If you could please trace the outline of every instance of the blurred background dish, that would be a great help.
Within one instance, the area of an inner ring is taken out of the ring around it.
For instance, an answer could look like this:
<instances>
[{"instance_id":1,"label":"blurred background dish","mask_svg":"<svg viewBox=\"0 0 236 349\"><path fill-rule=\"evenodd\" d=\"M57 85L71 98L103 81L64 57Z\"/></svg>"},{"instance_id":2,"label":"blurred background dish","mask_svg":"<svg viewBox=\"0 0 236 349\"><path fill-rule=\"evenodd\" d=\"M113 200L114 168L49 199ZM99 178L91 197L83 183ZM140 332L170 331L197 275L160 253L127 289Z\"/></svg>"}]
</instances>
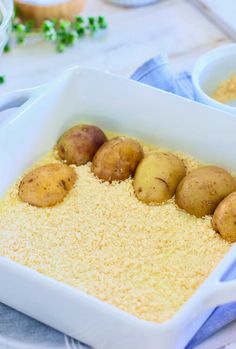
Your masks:
<instances>
[{"instance_id":1,"label":"blurred background dish","mask_svg":"<svg viewBox=\"0 0 236 349\"><path fill-rule=\"evenodd\" d=\"M193 69L192 78L195 90L196 96L199 101L232 113L236 113L236 84L233 83L233 78L236 74L236 44L224 45L209 51L200 57L197 61ZM223 96L221 97L227 101L224 103L220 102L214 98L216 90L219 94L221 88L222 93L230 93L231 98L223 98L227 96ZM231 97L235 95L235 99Z\"/></svg>"},{"instance_id":2,"label":"blurred background dish","mask_svg":"<svg viewBox=\"0 0 236 349\"><path fill-rule=\"evenodd\" d=\"M8 40L9 35L11 28L11 20L13 13L13 0L1 0L0 3L0 54L2 53L5 46Z\"/></svg>"},{"instance_id":3,"label":"blurred background dish","mask_svg":"<svg viewBox=\"0 0 236 349\"><path fill-rule=\"evenodd\" d=\"M84 7L86 0L15 0L15 5L16 3L19 16L24 20L34 20L35 24L39 26L45 19L51 18L55 18L71 20L75 17L74 16L80 13Z\"/></svg>"},{"instance_id":4,"label":"blurred background dish","mask_svg":"<svg viewBox=\"0 0 236 349\"><path fill-rule=\"evenodd\" d=\"M117 5L131 7L141 6L155 3L159 1L160 0L105 0L108 2Z\"/></svg>"}]
</instances>

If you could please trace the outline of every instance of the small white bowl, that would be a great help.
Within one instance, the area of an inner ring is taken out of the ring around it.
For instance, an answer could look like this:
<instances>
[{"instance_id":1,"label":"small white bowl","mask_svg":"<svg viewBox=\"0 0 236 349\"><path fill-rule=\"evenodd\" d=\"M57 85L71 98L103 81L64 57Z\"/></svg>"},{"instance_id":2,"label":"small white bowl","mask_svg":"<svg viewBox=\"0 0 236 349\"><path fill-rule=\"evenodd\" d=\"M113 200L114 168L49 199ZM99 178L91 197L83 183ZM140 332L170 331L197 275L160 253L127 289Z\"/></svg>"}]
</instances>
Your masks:
<instances>
[{"instance_id":1,"label":"small white bowl","mask_svg":"<svg viewBox=\"0 0 236 349\"><path fill-rule=\"evenodd\" d=\"M228 44L209 51L198 59L194 67L192 74L192 79L194 87L197 100L208 105L219 108L227 112L236 113L236 100L228 104L224 104L217 101L211 97L216 89L220 83L236 73L236 44Z\"/></svg>"},{"instance_id":2,"label":"small white bowl","mask_svg":"<svg viewBox=\"0 0 236 349\"><path fill-rule=\"evenodd\" d=\"M145 5L152 4L159 1L160 0L105 0L108 2L116 5L130 7L142 6Z\"/></svg>"},{"instance_id":3,"label":"small white bowl","mask_svg":"<svg viewBox=\"0 0 236 349\"><path fill-rule=\"evenodd\" d=\"M1 0L0 3L0 54L1 54L9 38L11 27L11 19L13 15L13 0Z\"/></svg>"}]
</instances>

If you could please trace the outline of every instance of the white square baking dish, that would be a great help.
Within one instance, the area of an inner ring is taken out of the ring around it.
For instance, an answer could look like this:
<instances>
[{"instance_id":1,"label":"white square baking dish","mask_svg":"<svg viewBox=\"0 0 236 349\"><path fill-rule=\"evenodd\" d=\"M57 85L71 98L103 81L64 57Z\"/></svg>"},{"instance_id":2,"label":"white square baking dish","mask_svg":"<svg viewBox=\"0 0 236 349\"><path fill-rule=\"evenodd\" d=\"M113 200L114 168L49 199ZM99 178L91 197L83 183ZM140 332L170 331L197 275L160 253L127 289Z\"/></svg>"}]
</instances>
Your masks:
<instances>
[{"instance_id":1,"label":"white square baking dish","mask_svg":"<svg viewBox=\"0 0 236 349\"><path fill-rule=\"evenodd\" d=\"M41 156L51 149L60 134L71 125L83 121L90 122L106 129L135 136L151 143L156 143L168 148L183 151L204 161L214 163L230 170L236 170L236 116L210 108L124 78L92 70L74 67L66 71L55 81L37 89L19 91L0 98L0 110L15 105L10 103L11 98L15 98L16 103L29 99L14 116L1 122L0 127L0 197L4 194L9 187L21 174L27 168ZM221 263L194 295L176 314L171 320L161 324L146 322L84 293L13 262L6 258L0 256L0 301L79 340L88 344L97 349L183 349L216 306L236 300L236 281L222 282L222 278L235 260L236 247L234 245Z\"/></svg>"}]
</instances>

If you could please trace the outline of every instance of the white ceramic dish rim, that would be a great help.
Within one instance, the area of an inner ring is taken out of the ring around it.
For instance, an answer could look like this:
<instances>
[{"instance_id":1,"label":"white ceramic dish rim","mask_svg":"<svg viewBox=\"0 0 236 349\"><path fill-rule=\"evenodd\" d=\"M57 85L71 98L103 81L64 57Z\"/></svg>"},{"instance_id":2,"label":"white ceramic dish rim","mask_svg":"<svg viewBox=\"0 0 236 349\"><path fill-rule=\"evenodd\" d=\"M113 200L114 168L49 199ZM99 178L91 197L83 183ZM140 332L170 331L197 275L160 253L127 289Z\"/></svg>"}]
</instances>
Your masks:
<instances>
[{"instance_id":1,"label":"white ceramic dish rim","mask_svg":"<svg viewBox=\"0 0 236 349\"><path fill-rule=\"evenodd\" d=\"M231 302L236 300L236 280L223 282L221 281L226 272L229 270L235 260L236 250L236 245L234 245L209 277L195 293L180 309L171 319L163 323L154 323L138 319L134 316L127 313L109 304L105 303L94 297L90 296L67 285L57 281L28 268L14 262L4 257L0 257L0 262L1 270L5 268L6 271L23 278L28 279L37 279L39 284L44 283L56 290L70 294L72 299L79 298L89 301L95 308L105 311L115 318L126 323L138 328L142 327L152 332L158 330L160 334L164 334L168 335L170 329L175 329L177 332L185 326L197 316L206 311L210 313L216 307L223 304ZM43 87L27 90L22 90L7 94L1 98L0 109L6 102L7 104L12 97L25 99L25 95L30 98L20 109L16 115L9 119L5 120L0 126L0 134L7 127L22 116L26 110L28 110L45 96L50 93L57 84L66 77L75 73L88 74L108 75L118 80L129 80L111 74L103 73L95 70L73 67L64 72L59 78ZM130 80L128 84L139 85L139 83ZM153 88L145 85L144 89L156 90ZM0 298L0 300L11 306L11 304ZM29 315L38 318L33 313L26 313ZM159 91L157 92L164 94L167 92ZM16 309L23 311L22 309L16 306ZM52 323L48 323L43 321L49 325L54 326ZM63 328L55 327L59 330L63 330ZM185 99L175 96L174 98L181 99ZM233 114L227 117L234 118ZM66 334L72 335L70 332Z\"/></svg>"},{"instance_id":2,"label":"white ceramic dish rim","mask_svg":"<svg viewBox=\"0 0 236 349\"><path fill-rule=\"evenodd\" d=\"M223 109L228 112L235 113L236 109L236 107L221 103L214 99L209 96L201 87L200 81L200 77L205 68L220 57L222 57L223 60L224 54L229 54L232 52L235 56L236 54L236 44L232 43L215 48L202 55L196 62L193 69L192 74L192 80L195 88L198 94L204 98L206 102L210 105L214 105L216 107Z\"/></svg>"}]
</instances>

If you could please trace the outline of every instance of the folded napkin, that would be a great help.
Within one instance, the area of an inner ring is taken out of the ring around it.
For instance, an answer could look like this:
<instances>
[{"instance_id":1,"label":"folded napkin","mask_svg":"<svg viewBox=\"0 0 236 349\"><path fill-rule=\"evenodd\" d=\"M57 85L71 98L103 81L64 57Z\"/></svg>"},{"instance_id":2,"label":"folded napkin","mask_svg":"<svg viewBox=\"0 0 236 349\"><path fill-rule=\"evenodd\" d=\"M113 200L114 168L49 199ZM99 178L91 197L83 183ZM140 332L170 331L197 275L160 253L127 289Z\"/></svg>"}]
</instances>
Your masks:
<instances>
[{"instance_id":1,"label":"folded napkin","mask_svg":"<svg viewBox=\"0 0 236 349\"><path fill-rule=\"evenodd\" d=\"M33 349L89 349L89 347L51 328L16 311L0 303L0 349L18 349L22 348ZM196 100L190 74L187 72L182 72L176 76L171 73L167 58L159 56L147 62L143 65L133 74L131 78L141 82L182 96L191 99ZM236 319L236 302L218 308L214 311L188 345L185 349L192 349L202 342L217 331ZM236 278L236 268L232 268L224 280L228 280ZM216 345L215 349L221 346Z\"/></svg>"}]
</instances>

